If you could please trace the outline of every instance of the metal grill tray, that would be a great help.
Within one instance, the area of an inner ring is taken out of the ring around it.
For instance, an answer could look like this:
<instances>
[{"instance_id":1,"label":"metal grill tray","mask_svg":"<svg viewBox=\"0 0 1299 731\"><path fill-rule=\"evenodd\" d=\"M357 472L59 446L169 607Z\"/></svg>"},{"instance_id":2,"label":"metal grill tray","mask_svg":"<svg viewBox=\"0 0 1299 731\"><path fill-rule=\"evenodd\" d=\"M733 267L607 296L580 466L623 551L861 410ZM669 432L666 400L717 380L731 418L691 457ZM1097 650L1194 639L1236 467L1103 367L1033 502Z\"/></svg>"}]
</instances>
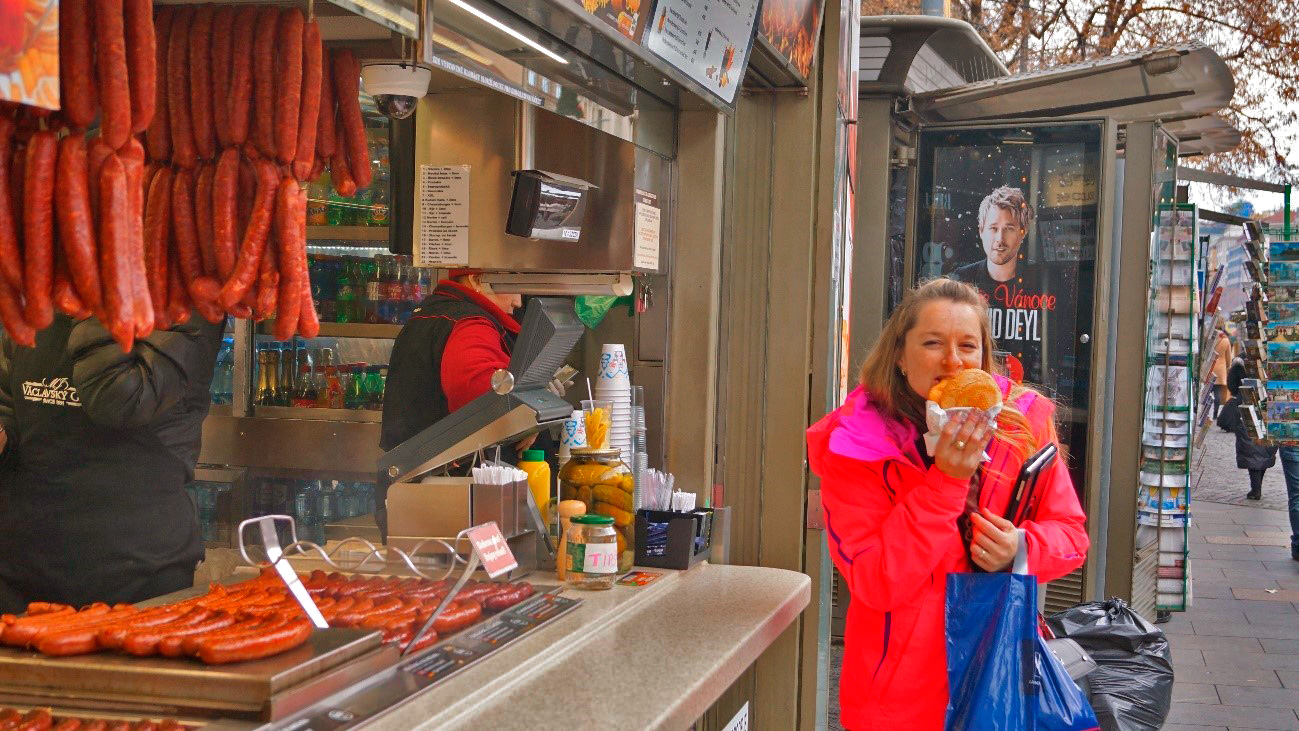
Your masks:
<instances>
[{"instance_id":1,"label":"metal grill tray","mask_svg":"<svg viewBox=\"0 0 1299 731\"><path fill-rule=\"evenodd\" d=\"M395 647L382 645L379 631L333 628L315 631L307 643L291 651L258 661L211 667L191 659L141 658L114 653L103 653L63 658L53 658L11 648L0 649L0 702L34 702L55 698L60 705L231 715L268 720L278 719L396 663L398 653Z\"/></svg>"}]
</instances>

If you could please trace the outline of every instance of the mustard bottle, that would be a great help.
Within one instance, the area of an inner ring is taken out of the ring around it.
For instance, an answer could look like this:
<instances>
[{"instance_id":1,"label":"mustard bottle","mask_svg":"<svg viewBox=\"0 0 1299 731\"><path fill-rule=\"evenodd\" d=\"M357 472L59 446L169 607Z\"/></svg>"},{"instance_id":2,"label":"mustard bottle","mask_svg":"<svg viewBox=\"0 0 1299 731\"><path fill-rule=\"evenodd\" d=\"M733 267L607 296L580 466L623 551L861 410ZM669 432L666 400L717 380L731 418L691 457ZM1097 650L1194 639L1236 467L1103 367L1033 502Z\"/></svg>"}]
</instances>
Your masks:
<instances>
[{"instance_id":1,"label":"mustard bottle","mask_svg":"<svg viewBox=\"0 0 1299 731\"><path fill-rule=\"evenodd\" d=\"M527 482L540 515L544 524L549 524L549 505L551 501L551 495L552 483L550 466L545 460L544 450L535 449L523 450L522 460L517 463L517 467L528 475Z\"/></svg>"}]
</instances>

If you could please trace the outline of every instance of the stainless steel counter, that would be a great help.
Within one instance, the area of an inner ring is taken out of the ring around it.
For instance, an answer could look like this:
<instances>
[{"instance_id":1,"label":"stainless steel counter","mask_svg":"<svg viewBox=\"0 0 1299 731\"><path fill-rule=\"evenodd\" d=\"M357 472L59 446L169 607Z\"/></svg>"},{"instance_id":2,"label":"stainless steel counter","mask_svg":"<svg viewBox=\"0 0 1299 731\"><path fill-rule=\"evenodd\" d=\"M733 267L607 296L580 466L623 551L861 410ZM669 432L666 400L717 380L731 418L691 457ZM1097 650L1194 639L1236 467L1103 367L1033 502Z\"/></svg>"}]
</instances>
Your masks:
<instances>
[{"instance_id":1,"label":"stainless steel counter","mask_svg":"<svg viewBox=\"0 0 1299 731\"><path fill-rule=\"evenodd\" d=\"M770 568L703 564L687 572L661 571L666 575L646 587L618 587L604 592L565 592L585 600L578 607L441 682L387 708L360 726L367 729L460 729L615 728L619 729L684 728L695 722L794 620L810 601L810 579L805 574ZM399 676L376 677L374 686L347 699L336 697L317 707L374 708L404 683Z\"/></svg>"}]
</instances>

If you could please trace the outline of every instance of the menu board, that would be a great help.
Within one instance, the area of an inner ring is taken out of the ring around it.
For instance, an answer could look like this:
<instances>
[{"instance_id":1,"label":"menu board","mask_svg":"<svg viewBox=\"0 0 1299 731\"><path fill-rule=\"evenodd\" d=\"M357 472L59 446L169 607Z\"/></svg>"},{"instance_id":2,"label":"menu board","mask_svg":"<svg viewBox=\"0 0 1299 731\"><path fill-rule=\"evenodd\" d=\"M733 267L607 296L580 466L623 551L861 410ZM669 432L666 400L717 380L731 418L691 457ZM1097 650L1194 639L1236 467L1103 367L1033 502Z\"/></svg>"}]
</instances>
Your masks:
<instances>
[{"instance_id":1,"label":"menu board","mask_svg":"<svg viewBox=\"0 0 1299 731\"><path fill-rule=\"evenodd\" d=\"M765 0L762 6L760 30L769 43L795 67L804 79L810 78L819 39L824 0Z\"/></svg>"},{"instance_id":2,"label":"menu board","mask_svg":"<svg viewBox=\"0 0 1299 731\"><path fill-rule=\"evenodd\" d=\"M652 0L569 0L567 1L581 6L585 12L613 28L631 40L639 41L643 34Z\"/></svg>"},{"instance_id":3,"label":"menu board","mask_svg":"<svg viewBox=\"0 0 1299 731\"><path fill-rule=\"evenodd\" d=\"M650 26L645 34L644 45L666 62L729 104L733 102L747 64L753 41L758 14L759 0L659 0Z\"/></svg>"},{"instance_id":4,"label":"menu board","mask_svg":"<svg viewBox=\"0 0 1299 731\"><path fill-rule=\"evenodd\" d=\"M0 100L15 102L56 110L60 108L59 85L58 0L2 0L0 4Z\"/></svg>"}]
</instances>

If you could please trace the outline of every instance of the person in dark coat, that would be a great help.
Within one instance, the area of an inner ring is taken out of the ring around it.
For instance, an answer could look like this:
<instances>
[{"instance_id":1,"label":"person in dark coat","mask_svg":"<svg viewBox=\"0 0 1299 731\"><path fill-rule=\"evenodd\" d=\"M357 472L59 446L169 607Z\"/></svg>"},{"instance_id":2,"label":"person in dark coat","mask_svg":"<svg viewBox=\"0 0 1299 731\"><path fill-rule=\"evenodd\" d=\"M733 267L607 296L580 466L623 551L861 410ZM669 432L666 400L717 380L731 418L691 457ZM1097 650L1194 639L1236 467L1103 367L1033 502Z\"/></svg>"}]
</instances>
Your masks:
<instances>
[{"instance_id":1,"label":"person in dark coat","mask_svg":"<svg viewBox=\"0 0 1299 731\"><path fill-rule=\"evenodd\" d=\"M1218 425L1226 430L1235 434L1237 467L1248 471L1250 478L1250 490L1245 497L1250 500L1261 500L1264 475L1266 470L1276 465L1277 446L1258 445L1247 434L1238 408L1241 404L1240 387L1245 375L1244 360L1235 357L1227 375L1226 384L1231 398L1224 404L1218 418Z\"/></svg>"},{"instance_id":2,"label":"person in dark coat","mask_svg":"<svg viewBox=\"0 0 1299 731\"><path fill-rule=\"evenodd\" d=\"M0 335L0 612L21 612L29 601L50 601L79 606L94 602L137 602L192 586L195 566L205 556L196 510L184 486L192 480L210 400L209 388L224 325L210 324L195 315L186 323L136 340L131 351L124 353L97 318L76 322L61 315L37 334L35 348L20 347Z\"/></svg>"}]
</instances>

